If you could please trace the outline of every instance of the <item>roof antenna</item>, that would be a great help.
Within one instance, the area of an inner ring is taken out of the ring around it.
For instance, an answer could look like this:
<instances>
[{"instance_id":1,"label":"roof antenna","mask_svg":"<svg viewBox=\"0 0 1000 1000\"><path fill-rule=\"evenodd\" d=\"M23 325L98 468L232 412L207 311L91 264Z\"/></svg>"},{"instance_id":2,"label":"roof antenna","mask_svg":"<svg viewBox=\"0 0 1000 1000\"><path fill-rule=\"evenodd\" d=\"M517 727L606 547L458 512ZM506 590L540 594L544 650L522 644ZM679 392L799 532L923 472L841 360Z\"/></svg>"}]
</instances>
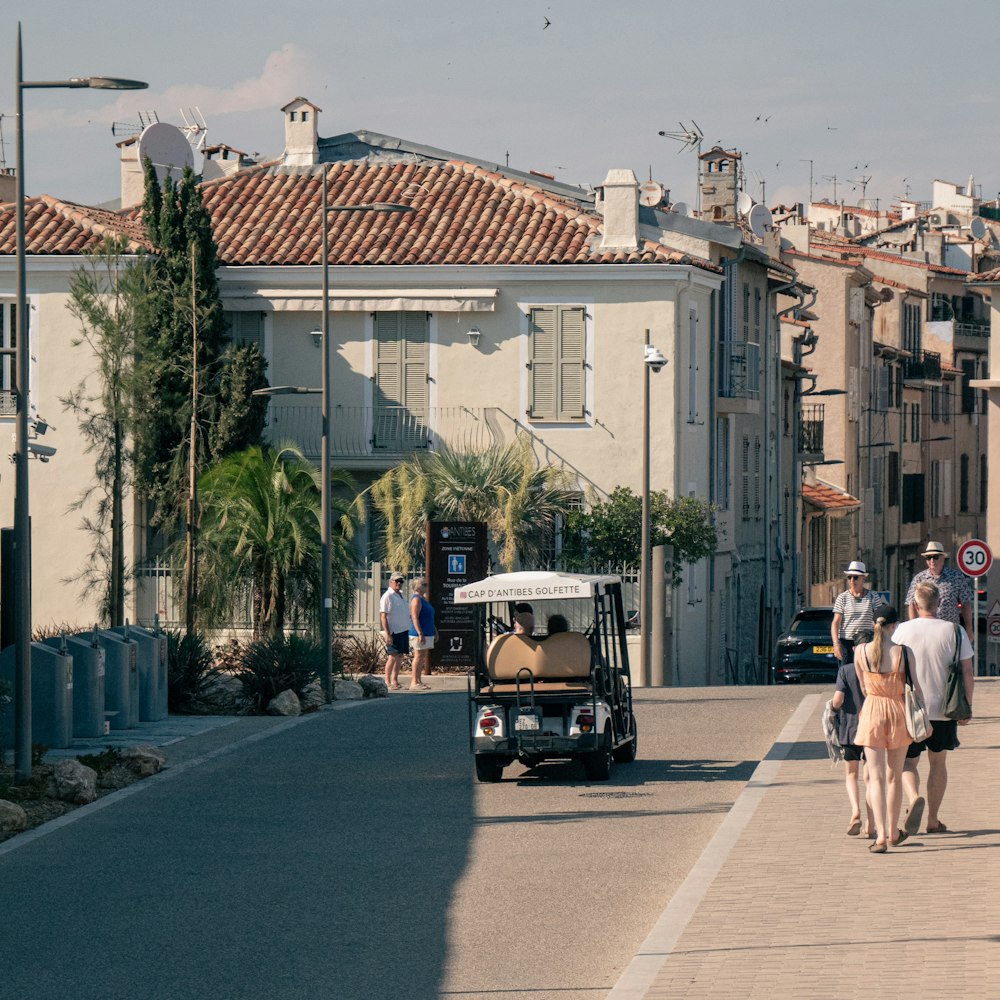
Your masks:
<instances>
[{"instance_id":1,"label":"roof antenna","mask_svg":"<svg viewBox=\"0 0 1000 1000\"><path fill-rule=\"evenodd\" d=\"M697 200L697 208L700 215L701 202L700 163L701 147L704 134L697 122L692 119L690 125L686 125L682 122L678 122L680 131L675 132L663 130L658 132L659 136L670 138L681 143L681 147L677 152L679 154L689 149L695 149L699 173L696 178Z\"/></svg>"}]
</instances>

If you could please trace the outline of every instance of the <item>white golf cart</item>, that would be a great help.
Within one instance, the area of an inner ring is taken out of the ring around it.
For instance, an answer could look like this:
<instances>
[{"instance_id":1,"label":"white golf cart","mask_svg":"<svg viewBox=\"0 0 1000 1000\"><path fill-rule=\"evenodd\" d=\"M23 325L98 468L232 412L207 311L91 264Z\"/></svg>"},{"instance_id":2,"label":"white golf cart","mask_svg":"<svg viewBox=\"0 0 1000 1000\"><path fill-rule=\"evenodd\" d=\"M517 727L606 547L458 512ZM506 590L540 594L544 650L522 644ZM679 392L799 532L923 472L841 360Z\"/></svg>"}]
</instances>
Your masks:
<instances>
[{"instance_id":1,"label":"white golf cart","mask_svg":"<svg viewBox=\"0 0 1000 1000\"><path fill-rule=\"evenodd\" d=\"M633 708L620 577L544 572L520 572L493 576L478 582L455 587L455 603L476 605L483 641L474 652L475 663L469 674L470 749L474 755L477 778L482 782L500 782L504 767L517 759L530 768L547 759L580 759L589 780L608 780L612 761L627 763L636 759L637 729ZM513 632L514 615L529 604L536 623L534 637ZM565 630L546 635L545 621Z\"/></svg>"}]
</instances>

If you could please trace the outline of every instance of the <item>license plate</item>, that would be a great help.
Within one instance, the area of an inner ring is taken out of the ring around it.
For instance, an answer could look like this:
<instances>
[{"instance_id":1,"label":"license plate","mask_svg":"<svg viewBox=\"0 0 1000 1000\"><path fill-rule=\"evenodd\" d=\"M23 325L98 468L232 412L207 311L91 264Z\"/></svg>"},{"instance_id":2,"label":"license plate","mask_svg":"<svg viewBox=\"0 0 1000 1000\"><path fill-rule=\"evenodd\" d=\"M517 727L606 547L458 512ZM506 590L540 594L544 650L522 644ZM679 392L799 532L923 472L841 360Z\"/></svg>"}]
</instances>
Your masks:
<instances>
[{"instance_id":1,"label":"license plate","mask_svg":"<svg viewBox=\"0 0 1000 1000\"><path fill-rule=\"evenodd\" d=\"M540 721L537 715L531 714L523 714L516 717L514 727L516 731L540 731Z\"/></svg>"},{"instance_id":2,"label":"license plate","mask_svg":"<svg viewBox=\"0 0 1000 1000\"><path fill-rule=\"evenodd\" d=\"M813 647L813 653L818 654L832 654L834 650L833 646L829 645L818 645Z\"/></svg>"}]
</instances>

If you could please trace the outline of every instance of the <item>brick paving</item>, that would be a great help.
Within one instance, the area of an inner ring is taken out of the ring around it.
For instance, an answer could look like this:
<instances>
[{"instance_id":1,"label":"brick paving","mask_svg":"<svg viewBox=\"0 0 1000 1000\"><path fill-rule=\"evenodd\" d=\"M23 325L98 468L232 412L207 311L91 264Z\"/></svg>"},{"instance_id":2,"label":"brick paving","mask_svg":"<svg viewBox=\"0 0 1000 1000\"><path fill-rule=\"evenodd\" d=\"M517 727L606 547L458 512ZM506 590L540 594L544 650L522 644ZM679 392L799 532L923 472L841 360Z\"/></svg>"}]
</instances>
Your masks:
<instances>
[{"instance_id":1,"label":"brick paving","mask_svg":"<svg viewBox=\"0 0 1000 1000\"><path fill-rule=\"evenodd\" d=\"M1000 680L979 678L975 694L976 719L959 730L962 747L949 755L949 784L940 816L951 832L928 836L922 831L885 855L869 855L867 839L845 836L849 815L841 765L831 768L821 737L821 714L826 695L818 700L805 725L657 974L642 996L650 1000L828 1000L861 997L882 1000L928 996L987 998L1000 996L1000 803L995 777L1000 756ZM926 790L926 765L920 767L922 792Z\"/></svg>"}]
</instances>

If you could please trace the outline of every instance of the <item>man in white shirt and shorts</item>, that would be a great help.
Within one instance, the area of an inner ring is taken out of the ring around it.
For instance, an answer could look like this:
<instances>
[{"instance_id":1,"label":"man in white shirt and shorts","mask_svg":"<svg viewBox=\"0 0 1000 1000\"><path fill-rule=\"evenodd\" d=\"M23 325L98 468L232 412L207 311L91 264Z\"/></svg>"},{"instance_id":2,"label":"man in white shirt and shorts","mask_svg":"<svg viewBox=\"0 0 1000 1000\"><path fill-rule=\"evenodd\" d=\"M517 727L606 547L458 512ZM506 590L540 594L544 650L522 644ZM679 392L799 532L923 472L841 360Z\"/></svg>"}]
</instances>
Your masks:
<instances>
[{"instance_id":1,"label":"man in white shirt and shorts","mask_svg":"<svg viewBox=\"0 0 1000 1000\"><path fill-rule=\"evenodd\" d=\"M965 630L954 623L937 618L940 595L936 584L921 581L914 589L914 603L918 616L899 625L892 635L893 642L908 648L911 673L919 683L932 727L932 734L927 740L911 744L904 767L903 784L912 805L905 822L906 834L917 833L925 800L919 795L919 777L916 766L924 749L928 750L929 768L927 783L927 834L949 832L938 815L948 782L946 752L959 748L957 726L967 724L968 720L957 722L944 716L941 709L949 668L957 650L962 666L966 695L971 707L974 687L973 650Z\"/></svg>"},{"instance_id":2,"label":"man in white shirt and shorts","mask_svg":"<svg viewBox=\"0 0 1000 1000\"><path fill-rule=\"evenodd\" d=\"M399 690L398 673L404 657L409 649L409 635L410 617L407 602L402 593L405 576L398 571L391 574L389 586L380 601L380 620L383 637L386 644L387 658L385 666L385 679L388 690Z\"/></svg>"}]
</instances>

